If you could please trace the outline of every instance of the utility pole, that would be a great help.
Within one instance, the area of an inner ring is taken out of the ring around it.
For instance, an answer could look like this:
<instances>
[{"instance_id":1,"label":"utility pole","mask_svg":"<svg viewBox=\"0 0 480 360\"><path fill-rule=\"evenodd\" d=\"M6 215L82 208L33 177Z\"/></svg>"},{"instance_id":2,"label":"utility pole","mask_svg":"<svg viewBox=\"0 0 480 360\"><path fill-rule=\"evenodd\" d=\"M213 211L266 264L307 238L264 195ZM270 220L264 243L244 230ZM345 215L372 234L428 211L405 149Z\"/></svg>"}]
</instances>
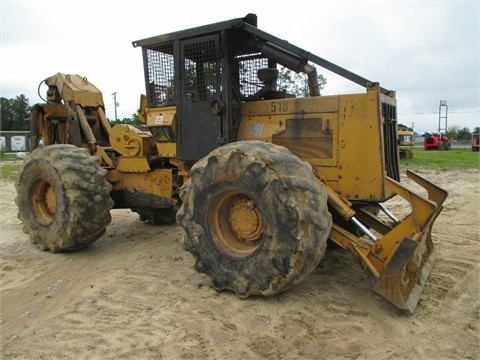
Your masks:
<instances>
[{"instance_id":1,"label":"utility pole","mask_svg":"<svg viewBox=\"0 0 480 360\"><path fill-rule=\"evenodd\" d=\"M113 95L114 102L115 116L115 122L117 122L117 105L116 96L116 92L115 92L111 95Z\"/></svg>"}]
</instances>

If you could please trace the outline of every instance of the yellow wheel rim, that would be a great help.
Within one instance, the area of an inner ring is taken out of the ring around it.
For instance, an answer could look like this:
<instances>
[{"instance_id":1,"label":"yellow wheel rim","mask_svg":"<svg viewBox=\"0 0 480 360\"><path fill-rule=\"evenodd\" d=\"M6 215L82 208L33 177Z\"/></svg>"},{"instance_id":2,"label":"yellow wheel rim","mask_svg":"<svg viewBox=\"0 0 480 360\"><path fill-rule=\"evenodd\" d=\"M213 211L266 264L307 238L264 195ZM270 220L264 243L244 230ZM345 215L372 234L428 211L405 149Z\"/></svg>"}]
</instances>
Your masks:
<instances>
[{"instance_id":1,"label":"yellow wheel rim","mask_svg":"<svg viewBox=\"0 0 480 360\"><path fill-rule=\"evenodd\" d=\"M210 206L207 216L207 222L214 241L218 249L225 255L236 258L243 258L253 253L260 245L264 229L264 222L262 213L259 207L246 195L238 191L229 191L217 196Z\"/></svg>"},{"instance_id":2,"label":"yellow wheel rim","mask_svg":"<svg viewBox=\"0 0 480 360\"><path fill-rule=\"evenodd\" d=\"M49 183L42 179L36 181L33 185L31 189L30 204L32 211L38 223L46 226L50 224L53 220L56 213L56 196L54 190Z\"/></svg>"}]
</instances>

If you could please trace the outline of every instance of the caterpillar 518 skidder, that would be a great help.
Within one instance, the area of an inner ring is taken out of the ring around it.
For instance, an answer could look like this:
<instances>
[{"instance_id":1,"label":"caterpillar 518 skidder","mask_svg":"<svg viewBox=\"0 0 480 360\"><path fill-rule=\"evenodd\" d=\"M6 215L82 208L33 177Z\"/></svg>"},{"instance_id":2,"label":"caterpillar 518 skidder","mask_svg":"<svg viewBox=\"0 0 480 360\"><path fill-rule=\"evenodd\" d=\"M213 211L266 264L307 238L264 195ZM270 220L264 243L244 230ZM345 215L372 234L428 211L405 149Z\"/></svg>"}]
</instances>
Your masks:
<instances>
[{"instance_id":1,"label":"caterpillar 518 skidder","mask_svg":"<svg viewBox=\"0 0 480 360\"><path fill-rule=\"evenodd\" d=\"M132 46L142 48L147 95L141 97L140 116L146 122L142 128L121 124L111 127L106 119L101 93L83 77L59 74L45 80L49 88L47 103L33 106L31 122L34 146L41 137L45 146L37 148L26 159L17 184L19 216L32 241L51 251L62 251L82 248L102 236L109 221L111 208L130 208L139 213L141 219L159 223L177 220L184 230L184 249L193 254L196 269L210 277L214 288L233 290L240 299L255 295L271 296L286 290L302 281L321 262L328 239L354 254L374 280L374 290L396 306L413 312L434 260L431 228L447 195L445 191L411 172L407 175L427 190L427 199L400 185L395 93L257 28L257 16L251 14L243 17L135 41ZM320 97L316 64L365 87L365 92ZM294 96L277 87L280 66L306 74L310 88L307 96ZM412 210L399 219L382 204L395 196L403 197Z\"/></svg>"}]
</instances>

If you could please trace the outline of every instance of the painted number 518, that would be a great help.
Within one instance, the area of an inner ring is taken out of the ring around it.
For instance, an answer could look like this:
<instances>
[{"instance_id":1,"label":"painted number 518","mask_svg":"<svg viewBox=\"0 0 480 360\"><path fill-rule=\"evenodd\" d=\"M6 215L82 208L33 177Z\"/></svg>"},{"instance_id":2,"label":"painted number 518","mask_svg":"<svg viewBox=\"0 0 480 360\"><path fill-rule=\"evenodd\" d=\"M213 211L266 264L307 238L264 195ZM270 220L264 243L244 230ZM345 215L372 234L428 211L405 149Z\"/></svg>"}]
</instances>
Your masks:
<instances>
[{"instance_id":1,"label":"painted number 518","mask_svg":"<svg viewBox=\"0 0 480 360\"><path fill-rule=\"evenodd\" d=\"M272 113L279 112L287 112L288 110L288 106L286 101L274 101L272 102L271 103L271 111Z\"/></svg>"}]
</instances>

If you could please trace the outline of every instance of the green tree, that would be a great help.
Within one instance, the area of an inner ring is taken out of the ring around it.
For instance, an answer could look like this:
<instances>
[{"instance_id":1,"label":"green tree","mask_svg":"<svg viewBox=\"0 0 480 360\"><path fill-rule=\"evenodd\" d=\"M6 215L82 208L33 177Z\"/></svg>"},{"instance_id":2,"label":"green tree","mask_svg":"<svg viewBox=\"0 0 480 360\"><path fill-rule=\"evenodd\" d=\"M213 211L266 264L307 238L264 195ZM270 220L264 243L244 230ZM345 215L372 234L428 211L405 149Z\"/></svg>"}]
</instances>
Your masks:
<instances>
[{"instance_id":1,"label":"green tree","mask_svg":"<svg viewBox=\"0 0 480 360\"><path fill-rule=\"evenodd\" d=\"M118 120L117 121L113 120L113 121L109 119L109 122L111 126L113 126L117 124L126 124L137 125L141 125L145 124L139 119L138 111L137 113L132 114L131 118L116 119Z\"/></svg>"},{"instance_id":2,"label":"green tree","mask_svg":"<svg viewBox=\"0 0 480 360\"><path fill-rule=\"evenodd\" d=\"M446 133L447 137L452 140L456 139L459 131L460 129L460 127L456 125L453 125L452 127L451 125Z\"/></svg>"},{"instance_id":3,"label":"green tree","mask_svg":"<svg viewBox=\"0 0 480 360\"><path fill-rule=\"evenodd\" d=\"M145 124L140 120L139 115L139 113L140 109L138 109L138 111L136 113L132 114L131 124L132 122L132 124L136 124L140 125Z\"/></svg>"},{"instance_id":4,"label":"green tree","mask_svg":"<svg viewBox=\"0 0 480 360\"><path fill-rule=\"evenodd\" d=\"M22 94L13 99L0 98L0 123L2 131L29 131L29 122L30 110L29 101L26 97Z\"/></svg>"},{"instance_id":5,"label":"green tree","mask_svg":"<svg viewBox=\"0 0 480 360\"><path fill-rule=\"evenodd\" d=\"M278 89L295 95L301 97L309 96L308 78L306 74L302 73L297 73L283 66L279 68ZM325 85L326 85L327 81L323 75L317 72L317 76L319 84L319 91L323 90Z\"/></svg>"},{"instance_id":6,"label":"green tree","mask_svg":"<svg viewBox=\"0 0 480 360\"><path fill-rule=\"evenodd\" d=\"M469 128L465 127L459 130L455 139L456 140L470 140L471 138L471 132Z\"/></svg>"}]
</instances>

